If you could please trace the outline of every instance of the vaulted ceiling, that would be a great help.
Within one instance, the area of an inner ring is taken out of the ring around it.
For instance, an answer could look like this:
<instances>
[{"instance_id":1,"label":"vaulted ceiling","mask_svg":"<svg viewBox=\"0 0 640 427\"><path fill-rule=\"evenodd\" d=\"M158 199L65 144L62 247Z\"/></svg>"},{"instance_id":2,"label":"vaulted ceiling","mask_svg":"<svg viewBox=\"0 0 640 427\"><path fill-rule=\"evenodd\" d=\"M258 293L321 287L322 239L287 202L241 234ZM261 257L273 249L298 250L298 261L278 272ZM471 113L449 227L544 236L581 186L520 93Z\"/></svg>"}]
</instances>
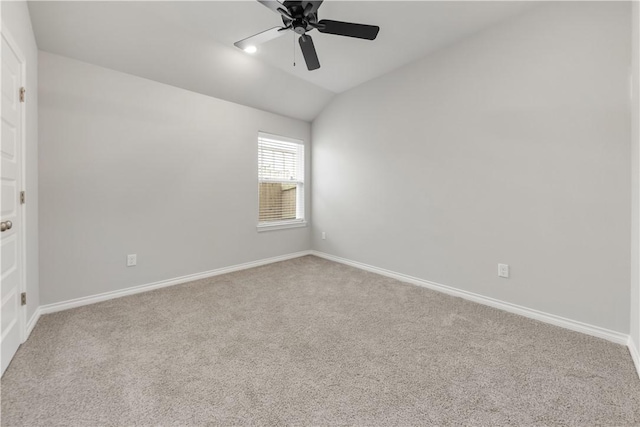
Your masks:
<instances>
[{"instance_id":1,"label":"vaulted ceiling","mask_svg":"<svg viewBox=\"0 0 640 427\"><path fill-rule=\"evenodd\" d=\"M375 42L311 32L321 64L320 70L308 71L292 33L260 45L257 53L250 55L234 47L234 42L281 24L279 16L255 1L168 1L158 2L30 1L29 8L39 49L237 103L308 121L312 120L335 95L427 55L436 50L533 7L531 2L371 1L324 1L319 10L320 18L379 25L381 29Z\"/></svg>"}]
</instances>

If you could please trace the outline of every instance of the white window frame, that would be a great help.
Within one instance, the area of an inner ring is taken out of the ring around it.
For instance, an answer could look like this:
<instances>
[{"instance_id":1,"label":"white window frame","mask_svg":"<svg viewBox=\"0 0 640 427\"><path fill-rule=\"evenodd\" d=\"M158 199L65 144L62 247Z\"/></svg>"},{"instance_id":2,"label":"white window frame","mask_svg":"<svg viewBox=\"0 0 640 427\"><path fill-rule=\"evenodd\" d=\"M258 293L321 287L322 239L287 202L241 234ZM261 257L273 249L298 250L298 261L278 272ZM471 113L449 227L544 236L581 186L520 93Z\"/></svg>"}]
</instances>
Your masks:
<instances>
[{"instance_id":1,"label":"white window frame","mask_svg":"<svg viewBox=\"0 0 640 427\"><path fill-rule=\"evenodd\" d=\"M258 183L257 187L258 191L257 197L258 201L257 220L257 231L260 232L285 229L301 227L306 227L307 223L305 213L305 174L306 158L304 141L260 131L258 135ZM260 179L260 156L259 158L260 142L263 138L271 141L293 143L301 146L302 150L301 154L298 160L300 162L298 179L294 181L297 185L296 198L296 220L287 220L260 222L260 183L264 182L285 183L290 181L270 180Z\"/></svg>"}]
</instances>

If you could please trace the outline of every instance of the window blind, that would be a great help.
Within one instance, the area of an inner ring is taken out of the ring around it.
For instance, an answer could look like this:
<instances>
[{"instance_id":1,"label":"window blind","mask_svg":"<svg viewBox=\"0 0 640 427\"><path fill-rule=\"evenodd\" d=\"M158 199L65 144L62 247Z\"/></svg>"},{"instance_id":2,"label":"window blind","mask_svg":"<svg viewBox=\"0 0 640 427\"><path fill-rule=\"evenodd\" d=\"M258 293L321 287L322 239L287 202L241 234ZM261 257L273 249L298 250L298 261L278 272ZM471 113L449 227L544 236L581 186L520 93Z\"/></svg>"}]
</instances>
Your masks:
<instances>
[{"instance_id":1,"label":"window blind","mask_svg":"<svg viewBox=\"0 0 640 427\"><path fill-rule=\"evenodd\" d=\"M259 217L258 224L274 224L281 222L304 221L304 147L303 142L264 133L259 133L258 140Z\"/></svg>"}]
</instances>

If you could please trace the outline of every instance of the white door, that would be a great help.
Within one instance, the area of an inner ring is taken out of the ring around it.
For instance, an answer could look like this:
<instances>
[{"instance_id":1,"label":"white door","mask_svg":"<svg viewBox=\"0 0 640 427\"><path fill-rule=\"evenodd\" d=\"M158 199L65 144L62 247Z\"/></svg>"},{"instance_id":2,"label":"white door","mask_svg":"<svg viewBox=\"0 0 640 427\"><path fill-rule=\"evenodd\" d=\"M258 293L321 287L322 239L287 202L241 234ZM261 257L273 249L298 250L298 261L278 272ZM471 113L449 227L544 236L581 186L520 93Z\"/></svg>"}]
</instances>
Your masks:
<instances>
[{"instance_id":1,"label":"white door","mask_svg":"<svg viewBox=\"0 0 640 427\"><path fill-rule=\"evenodd\" d=\"M0 177L0 292L0 328L1 332L0 339L1 354L0 358L1 372L4 373L21 342L23 317L21 305L22 279L22 233L20 196L21 186L23 114L21 99L21 92L23 73L23 62L19 58L17 52L13 50L3 30L1 51L1 94Z\"/></svg>"}]
</instances>

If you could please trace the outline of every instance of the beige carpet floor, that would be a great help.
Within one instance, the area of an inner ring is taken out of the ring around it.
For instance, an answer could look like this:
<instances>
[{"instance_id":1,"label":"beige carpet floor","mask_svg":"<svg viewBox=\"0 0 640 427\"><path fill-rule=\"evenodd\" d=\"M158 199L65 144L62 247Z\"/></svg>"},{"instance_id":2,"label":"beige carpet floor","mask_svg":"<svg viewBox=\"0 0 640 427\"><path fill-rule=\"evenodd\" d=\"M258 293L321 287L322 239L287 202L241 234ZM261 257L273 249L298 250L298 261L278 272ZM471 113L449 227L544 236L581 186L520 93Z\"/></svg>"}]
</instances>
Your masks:
<instances>
[{"instance_id":1,"label":"beige carpet floor","mask_svg":"<svg viewBox=\"0 0 640 427\"><path fill-rule=\"evenodd\" d=\"M20 349L1 381L1 423L6 426L195 425L522 425L623 426L640 425L640 383L626 347L310 256L43 316L27 342Z\"/></svg>"}]
</instances>

